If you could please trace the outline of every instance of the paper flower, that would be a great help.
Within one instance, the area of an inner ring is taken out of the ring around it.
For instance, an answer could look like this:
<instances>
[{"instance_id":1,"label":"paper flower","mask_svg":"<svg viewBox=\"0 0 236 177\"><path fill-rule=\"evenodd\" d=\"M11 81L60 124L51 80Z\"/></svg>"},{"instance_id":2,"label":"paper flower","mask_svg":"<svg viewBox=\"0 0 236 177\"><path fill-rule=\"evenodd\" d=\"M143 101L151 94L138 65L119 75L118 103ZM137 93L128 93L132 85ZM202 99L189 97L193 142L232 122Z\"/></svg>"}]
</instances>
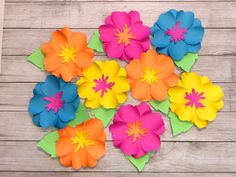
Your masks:
<instances>
[{"instance_id":1,"label":"paper flower","mask_svg":"<svg viewBox=\"0 0 236 177\"><path fill-rule=\"evenodd\" d=\"M201 42L204 34L204 30L199 19L195 18L193 13L191 12L178 11L174 10L170 10L160 16L158 20L151 29L153 37L152 44L156 49L158 53L162 53L171 56L175 60L181 60L185 54L189 53L197 53L201 47Z\"/></svg>"},{"instance_id":2,"label":"paper flower","mask_svg":"<svg viewBox=\"0 0 236 177\"><path fill-rule=\"evenodd\" d=\"M168 93L170 97L171 104L170 107L172 112L176 113L180 120L193 122L198 128L203 128L207 126L209 121L213 121L216 117L216 112L223 107L224 103L222 99L224 95L222 91L221 87L215 85L211 83L208 77L202 76L197 75L199 74L193 73L183 73L179 82L177 86L169 89Z\"/></svg>"},{"instance_id":3,"label":"paper flower","mask_svg":"<svg viewBox=\"0 0 236 177\"><path fill-rule=\"evenodd\" d=\"M101 106L107 109L111 108L115 108L121 103L125 102L127 98L127 92L130 88L129 84L126 78L126 72L124 68L120 68L119 64L115 60L111 61L95 61L91 66L84 70L83 75L77 82L78 88L78 94L80 97L85 99L85 106L90 108L95 109Z\"/></svg>"},{"instance_id":4,"label":"paper flower","mask_svg":"<svg viewBox=\"0 0 236 177\"><path fill-rule=\"evenodd\" d=\"M100 39L103 43L103 47L107 54L111 58L117 58L121 60L129 61L134 58L139 58L141 53L147 51L150 46L150 41L149 37L150 33L150 28L144 25L141 20L139 12L135 11L130 11L129 13L123 12L114 12L109 16L105 19L105 24L100 26L99 29L100 35Z\"/></svg>"},{"instance_id":5,"label":"paper flower","mask_svg":"<svg viewBox=\"0 0 236 177\"><path fill-rule=\"evenodd\" d=\"M78 125L73 128L67 125L64 129L58 131L59 138L56 144L56 153L60 160L61 164L67 167L71 167L75 169L79 169L82 167L87 167L91 168L96 166L97 160L104 156L105 152L105 143L106 135L102 123L99 119L93 118Z\"/></svg>"},{"instance_id":6,"label":"paper flower","mask_svg":"<svg viewBox=\"0 0 236 177\"><path fill-rule=\"evenodd\" d=\"M71 81L72 79L82 75L82 70L92 64L92 60L94 53L92 49L87 48L86 35L80 32L72 32L69 28L65 28L56 31L52 33L52 40L47 43L43 44L41 49L45 55L44 64L47 71L58 77L62 77L64 81Z\"/></svg>"},{"instance_id":7,"label":"paper flower","mask_svg":"<svg viewBox=\"0 0 236 177\"><path fill-rule=\"evenodd\" d=\"M77 95L77 87L75 84L69 83L64 82L63 80L51 75L48 75L44 83L38 83L34 89L34 96L31 98L28 109L31 114L33 114L33 118L32 121L38 126L46 128L50 126L54 126L58 128L62 128L65 127L66 123L74 119L76 110L78 106L80 101Z\"/></svg>"},{"instance_id":8,"label":"paper flower","mask_svg":"<svg viewBox=\"0 0 236 177\"><path fill-rule=\"evenodd\" d=\"M145 53L141 54L140 59L135 59L130 62L126 67L127 74L130 82L131 88L131 95L135 98L142 101L149 101L154 99L160 101L164 100L167 96L167 88L177 85L178 79L177 75L174 72L174 65L172 60L167 56L161 54L157 54L155 50L151 49Z\"/></svg>"},{"instance_id":9,"label":"paper flower","mask_svg":"<svg viewBox=\"0 0 236 177\"><path fill-rule=\"evenodd\" d=\"M129 156L133 156L134 158L138 158L145 155L148 152L157 151L160 146L160 135L162 135L165 130L164 122L160 114L152 112L149 105L145 103L142 103L136 106L129 105L121 106L117 112L114 117L113 124L108 128L112 134L113 143L115 147L120 148L123 153Z\"/></svg>"}]
</instances>

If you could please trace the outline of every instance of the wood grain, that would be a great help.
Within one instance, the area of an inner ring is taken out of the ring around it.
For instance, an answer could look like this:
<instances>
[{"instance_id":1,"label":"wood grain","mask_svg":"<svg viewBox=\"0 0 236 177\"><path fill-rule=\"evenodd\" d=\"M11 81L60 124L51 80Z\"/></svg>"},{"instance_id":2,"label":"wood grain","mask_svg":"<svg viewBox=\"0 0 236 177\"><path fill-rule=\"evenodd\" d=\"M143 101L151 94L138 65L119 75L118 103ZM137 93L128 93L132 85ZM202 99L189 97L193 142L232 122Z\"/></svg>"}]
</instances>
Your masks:
<instances>
[{"instance_id":1,"label":"wood grain","mask_svg":"<svg viewBox=\"0 0 236 177\"><path fill-rule=\"evenodd\" d=\"M164 134L161 138L162 141L167 141L182 142L180 141L189 142L206 142L204 141L213 142L227 142L236 141L236 121L235 116L236 118L236 112L218 112L216 120L209 124L209 126L205 129L200 130L194 127L186 133L176 137L172 136L170 124L169 119L165 116L163 116L165 122L166 130ZM40 128L34 125L31 120L32 119L31 115L27 112L0 112L1 121L0 122L0 141L4 140L4 141L8 140L15 141L39 141L47 132L53 131L53 129L46 129ZM108 128L106 128L107 140L111 141L111 135Z\"/></svg>"},{"instance_id":2,"label":"wood grain","mask_svg":"<svg viewBox=\"0 0 236 177\"><path fill-rule=\"evenodd\" d=\"M0 5L0 74L1 72L1 63L2 49L2 42L3 28L3 24L4 14L4 10L5 0L1 0Z\"/></svg>"},{"instance_id":3,"label":"wood grain","mask_svg":"<svg viewBox=\"0 0 236 177\"><path fill-rule=\"evenodd\" d=\"M108 2L104 3L96 2L38 2L30 3L6 3L5 19L4 28L59 28L64 26L68 26L72 28L96 28L103 23L105 17L113 11L121 9L124 11L128 11L132 9L138 10L142 16L143 22L148 25L152 25L157 19L159 15L169 9L183 9L195 12L196 16L201 19L202 22L205 27L217 28L229 28L236 27L236 17L234 13L236 8L236 2L217 2L219 3L205 1L203 2L164 2L166 3L158 2L131 2L127 3L121 2Z\"/></svg>"}]
</instances>

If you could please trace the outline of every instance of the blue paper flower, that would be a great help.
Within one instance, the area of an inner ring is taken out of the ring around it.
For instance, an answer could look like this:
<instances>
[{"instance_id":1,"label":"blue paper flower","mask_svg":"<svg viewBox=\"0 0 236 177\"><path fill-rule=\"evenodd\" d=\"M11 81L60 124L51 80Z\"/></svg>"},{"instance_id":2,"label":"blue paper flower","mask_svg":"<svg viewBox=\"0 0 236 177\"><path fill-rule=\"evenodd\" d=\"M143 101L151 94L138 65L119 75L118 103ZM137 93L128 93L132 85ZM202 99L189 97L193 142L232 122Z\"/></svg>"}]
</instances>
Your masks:
<instances>
[{"instance_id":1,"label":"blue paper flower","mask_svg":"<svg viewBox=\"0 0 236 177\"><path fill-rule=\"evenodd\" d=\"M158 20L151 29L153 37L152 41L152 45L156 48L157 52L165 54L171 56L175 60L181 60L185 54L190 53L197 53L201 47L201 42L204 34L204 30L199 19L195 18L193 13L191 12L178 11L174 10L170 10L165 13L160 15Z\"/></svg>"},{"instance_id":2,"label":"blue paper flower","mask_svg":"<svg viewBox=\"0 0 236 177\"><path fill-rule=\"evenodd\" d=\"M46 128L51 126L55 126L57 128L64 128L68 122L74 119L76 110L80 102L80 100L77 94L77 87L75 84L69 83L64 82L63 80L51 75L48 75L44 83L38 83L33 91L34 95L31 99L28 108L29 112L33 114L32 122L38 126Z\"/></svg>"}]
</instances>

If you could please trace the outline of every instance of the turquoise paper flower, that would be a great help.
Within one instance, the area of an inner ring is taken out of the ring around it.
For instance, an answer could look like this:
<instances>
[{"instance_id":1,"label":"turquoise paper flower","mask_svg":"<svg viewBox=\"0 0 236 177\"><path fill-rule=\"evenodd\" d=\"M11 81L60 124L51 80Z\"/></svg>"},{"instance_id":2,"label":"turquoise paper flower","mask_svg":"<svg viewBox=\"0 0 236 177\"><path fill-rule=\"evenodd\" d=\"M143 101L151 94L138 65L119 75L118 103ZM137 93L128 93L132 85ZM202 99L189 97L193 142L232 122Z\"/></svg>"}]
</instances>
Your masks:
<instances>
[{"instance_id":1,"label":"turquoise paper flower","mask_svg":"<svg viewBox=\"0 0 236 177\"><path fill-rule=\"evenodd\" d=\"M185 54L190 53L196 53L200 50L201 46L201 42L204 34L204 30L199 19L195 18L193 13L191 12L178 11L174 10L170 10L165 13L160 15L158 20L151 29L153 37L152 40L152 44L156 49L158 53L162 53L171 56L175 60L181 60Z\"/></svg>"},{"instance_id":2,"label":"turquoise paper flower","mask_svg":"<svg viewBox=\"0 0 236 177\"><path fill-rule=\"evenodd\" d=\"M38 83L34 89L34 96L31 98L28 109L31 114L33 114L33 120L32 118L33 123L40 127L46 128L51 126L55 126L57 128L64 128L69 121L73 120L75 116L76 110L80 102L80 100L77 94L77 87L75 84L69 83L64 82L63 80L51 75L48 75L44 83Z\"/></svg>"}]
</instances>

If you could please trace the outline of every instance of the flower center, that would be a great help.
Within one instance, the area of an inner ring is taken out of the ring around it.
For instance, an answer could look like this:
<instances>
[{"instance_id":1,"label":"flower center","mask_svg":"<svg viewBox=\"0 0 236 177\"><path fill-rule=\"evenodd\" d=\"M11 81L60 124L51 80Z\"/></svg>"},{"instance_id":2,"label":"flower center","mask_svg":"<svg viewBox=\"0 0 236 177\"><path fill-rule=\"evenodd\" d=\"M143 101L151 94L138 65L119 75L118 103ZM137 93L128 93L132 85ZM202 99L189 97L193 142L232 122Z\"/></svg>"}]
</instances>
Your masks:
<instances>
[{"instance_id":1,"label":"flower center","mask_svg":"<svg viewBox=\"0 0 236 177\"><path fill-rule=\"evenodd\" d=\"M89 146L94 144L95 142L93 140L89 139L89 137L87 133L85 132L75 131L75 133L76 135L69 140L71 140L71 144L75 144L77 145L75 151L76 152L86 147L88 148Z\"/></svg>"},{"instance_id":2,"label":"flower center","mask_svg":"<svg viewBox=\"0 0 236 177\"><path fill-rule=\"evenodd\" d=\"M114 34L118 39L117 43L119 44L124 43L125 46L129 45L130 43L131 45L130 39L135 39L135 35L134 37L130 31L130 28L125 24L124 23L123 29L122 33L119 29L116 29L116 33Z\"/></svg>"},{"instance_id":3,"label":"flower center","mask_svg":"<svg viewBox=\"0 0 236 177\"><path fill-rule=\"evenodd\" d=\"M63 100L61 100L61 99L63 92L59 92L55 94L55 96L48 97L44 97L44 100L51 102L50 103L46 104L47 111L50 111L52 108L54 112L57 113L61 107L65 107L64 106L65 101Z\"/></svg>"},{"instance_id":4,"label":"flower center","mask_svg":"<svg viewBox=\"0 0 236 177\"><path fill-rule=\"evenodd\" d=\"M179 41L180 40L185 40L184 33L187 33L187 30L184 28L179 29L180 22L178 21L175 26L173 26L171 30L169 27L165 33L166 35L171 36L172 36L171 41L174 41L175 43Z\"/></svg>"},{"instance_id":5,"label":"flower center","mask_svg":"<svg viewBox=\"0 0 236 177\"><path fill-rule=\"evenodd\" d=\"M158 81L158 77L157 76L158 72L157 70L152 68L146 67L143 71L143 76L142 74L141 81L143 82L147 82L145 83L151 84L157 81Z\"/></svg>"},{"instance_id":6,"label":"flower center","mask_svg":"<svg viewBox=\"0 0 236 177\"><path fill-rule=\"evenodd\" d=\"M70 61L75 62L76 55L76 51L75 47L70 47L66 44L64 47L62 44L61 49L59 56L62 57L63 60L61 61L64 63L69 63Z\"/></svg>"},{"instance_id":7,"label":"flower center","mask_svg":"<svg viewBox=\"0 0 236 177\"><path fill-rule=\"evenodd\" d=\"M106 76L106 78L103 74L102 76L103 77L97 80L98 79L94 79L94 81L96 84L96 86L92 88L96 91L94 92L97 92L101 90L100 98L101 97L103 97L104 93L107 93L109 89L110 91L115 83L113 82L108 82L108 78L110 77Z\"/></svg>"},{"instance_id":8,"label":"flower center","mask_svg":"<svg viewBox=\"0 0 236 177\"><path fill-rule=\"evenodd\" d=\"M140 122L137 120L133 123L129 123L127 124L129 129L124 132L130 137L131 136L133 136L133 138L132 142L136 142L138 138L139 139L141 138L141 136L145 136L148 130L147 128L141 128L142 124L142 122Z\"/></svg>"},{"instance_id":9,"label":"flower center","mask_svg":"<svg viewBox=\"0 0 236 177\"><path fill-rule=\"evenodd\" d=\"M193 89L192 88L192 92L190 93L188 93L186 92L185 98L189 100L185 105L187 106L191 106L191 107L195 106L197 108L201 108L205 107L200 101L201 99L205 99L204 95L203 97L204 92L200 93L200 94Z\"/></svg>"}]
</instances>

